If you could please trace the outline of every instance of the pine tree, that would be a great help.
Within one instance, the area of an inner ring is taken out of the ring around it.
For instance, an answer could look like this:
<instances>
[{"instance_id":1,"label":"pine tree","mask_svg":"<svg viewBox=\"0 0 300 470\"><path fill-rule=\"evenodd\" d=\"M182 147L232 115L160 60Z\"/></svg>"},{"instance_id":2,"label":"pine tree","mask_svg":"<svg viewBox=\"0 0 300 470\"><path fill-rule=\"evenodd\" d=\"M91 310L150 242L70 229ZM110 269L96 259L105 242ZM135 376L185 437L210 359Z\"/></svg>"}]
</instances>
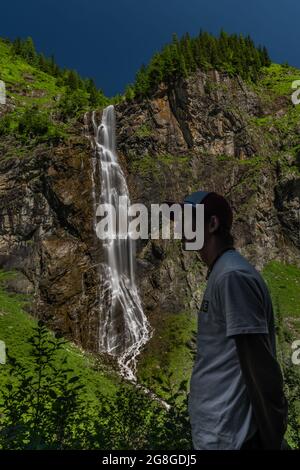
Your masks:
<instances>
[{"instance_id":1,"label":"pine tree","mask_svg":"<svg viewBox=\"0 0 300 470\"><path fill-rule=\"evenodd\" d=\"M38 65L40 69L44 72L48 72L48 64L47 60L43 54L42 53L38 55Z\"/></svg>"},{"instance_id":2,"label":"pine tree","mask_svg":"<svg viewBox=\"0 0 300 470\"><path fill-rule=\"evenodd\" d=\"M196 64L193 56L193 52L191 39L188 33L186 33L183 38L182 41L183 50L185 61L186 67L189 72L193 72L196 68Z\"/></svg>"},{"instance_id":3,"label":"pine tree","mask_svg":"<svg viewBox=\"0 0 300 470\"><path fill-rule=\"evenodd\" d=\"M217 38L210 34L200 30L199 35L192 39L187 32L180 40L175 32L173 34L171 43L164 46L160 52L155 54L148 65L141 68L137 74L134 89L137 95L145 96L155 89L162 80L167 84L172 82L180 77L186 77L198 68L203 70L216 69L220 71L226 72L231 75L239 74L243 79L256 81L260 68L271 63L266 49L256 48L254 43L249 35L245 37L234 34L228 35L223 29Z\"/></svg>"},{"instance_id":4,"label":"pine tree","mask_svg":"<svg viewBox=\"0 0 300 470\"><path fill-rule=\"evenodd\" d=\"M30 37L29 37L22 43L21 47L22 55L25 60L26 60L31 64L35 64L36 62L37 56L32 38Z\"/></svg>"},{"instance_id":5,"label":"pine tree","mask_svg":"<svg viewBox=\"0 0 300 470\"><path fill-rule=\"evenodd\" d=\"M99 99L98 91L95 84L93 79L90 78L85 81L85 88L86 90L89 94L89 103L92 105L90 106L94 106L98 105Z\"/></svg>"},{"instance_id":6,"label":"pine tree","mask_svg":"<svg viewBox=\"0 0 300 470\"><path fill-rule=\"evenodd\" d=\"M13 41L12 46L12 50L13 54L17 55L21 55L22 47L21 43L21 39L18 37Z\"/></svg>"},{"instance_id":7,"label":"pine tree","mask_svg":"<svg viewBox=\"0 0 300 470\"><path fill-rule=\"evenodd\" d=\"M71 90L75 90L78 89L79 85L79 78L77 73L73 70L69 70L67 73L66 78L66 84Z\"/></svg>"},{"instance_id":8,"label":"pine tree","mask_svg":"<svg viewBox=\"0 0 300 470\"><path fill-rule=\"evenodd\" d=\"M264 45L262 51L263 62L263 65L269 67L271 64L271 60L267 49Z\"/></svg>"},{"instance_id":9,"label":"pine tree","mask_svg":"<svg viewBox=\"0 0 300 470\"><path fill-rule=\"evenodd\" d=\"M144 64L143 63L139 71L137 72L135 82L135 87L134 85L136 95L141 96L145 96L148 94L149 88L149 83L146 68Z\"/></svg>"},{"instance_id":10,"label":"pine tree","mask_svg":"<svg viewBox=\"0 0 300 470\"><path fill-rule=\"evenodd\" d=\"M148 82L149 90L153 90L161 81L163 77L162 76L162 58L160 54L159 53L155 53L147 69L147 78Z\"/></svg>"},{"instance_id":11,"label":"pine tree","mask_svg":"<svg viewBox=\"0 0 300 470\"><path fill-rule=\"evenodd\" d=\"M54 76L59 76L60 72L60 70L58 66L55 61L54 55L52 54L49 60L49 73Z\"/></svg>"},{"instance_id":12,"label":"pine tree","mask_svg":"<svg viewBox=\"0 0 300 470\"><path fill-rule=\"evenodd\" d=\"M133 99L135 97L134 86L130 84L128 84L125 89L125 99L129 101Z\"/></svg>"}]
</instances>

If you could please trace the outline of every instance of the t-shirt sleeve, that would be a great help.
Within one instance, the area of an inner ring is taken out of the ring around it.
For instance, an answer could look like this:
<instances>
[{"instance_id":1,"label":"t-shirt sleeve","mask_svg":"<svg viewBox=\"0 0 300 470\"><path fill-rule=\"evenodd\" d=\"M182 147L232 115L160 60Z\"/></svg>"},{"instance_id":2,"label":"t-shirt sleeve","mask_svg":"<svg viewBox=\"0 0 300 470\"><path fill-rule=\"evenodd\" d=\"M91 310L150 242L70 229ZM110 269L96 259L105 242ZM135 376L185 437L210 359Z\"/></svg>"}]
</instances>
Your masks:
<instances>
[{"instance_id":1,"label":"t-shirt sleeve","mask_svg":"<svg viewBox=\"0 0 300 470\"><path fill-rule=\"evenodd\" d=\"M250 274L239 271L233 271L224 274L218 282L218 293L221 306L226 324L226 336L231 336L240 334L259 333L269 334L268 327L267 316L264 307L264 300L262 291L259 287L258 280Z\"/></svg>"}]
</instances>

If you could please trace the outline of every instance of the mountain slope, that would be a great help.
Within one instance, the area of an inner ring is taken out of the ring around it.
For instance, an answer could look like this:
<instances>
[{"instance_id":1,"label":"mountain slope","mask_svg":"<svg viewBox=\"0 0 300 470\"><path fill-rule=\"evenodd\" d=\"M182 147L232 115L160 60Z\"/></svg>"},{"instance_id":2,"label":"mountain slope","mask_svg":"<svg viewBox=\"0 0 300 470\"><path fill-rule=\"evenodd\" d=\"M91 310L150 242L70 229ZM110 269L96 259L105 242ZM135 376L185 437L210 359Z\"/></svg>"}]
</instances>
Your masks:
<instances>
[{"instance_id":1,"label":"mountain slope","mask_svg":"<svg viewBox=\"0 0 300 470\"><path fill-rule=\"evenodd\" d=\"M4 289L6 282L14 277L14 273L0 272L0 339L5 342L6 348L8 353L24 365L31 367L29 359L29 353L30 345L28 341L33 332L33 328L37 323L34 318L26 313L23 309L31 299L23 295L17 295ZM64 348L63 353L60 357L61 365L65 355L68 361L68 366L72 368L77 375L81 377L83 383L87 385L88 395L83 398L86 400L96 401L96 394L100 389L102 393L112 395L115 393L118 383L118 377L110 367L97 363L95 357L87 354L72 343L68 343ZM0 386L2 388L9 378L10 365L5 365L1 365ZM60 367L59 360L56 367Z\"/></svg>"}]
</instances>

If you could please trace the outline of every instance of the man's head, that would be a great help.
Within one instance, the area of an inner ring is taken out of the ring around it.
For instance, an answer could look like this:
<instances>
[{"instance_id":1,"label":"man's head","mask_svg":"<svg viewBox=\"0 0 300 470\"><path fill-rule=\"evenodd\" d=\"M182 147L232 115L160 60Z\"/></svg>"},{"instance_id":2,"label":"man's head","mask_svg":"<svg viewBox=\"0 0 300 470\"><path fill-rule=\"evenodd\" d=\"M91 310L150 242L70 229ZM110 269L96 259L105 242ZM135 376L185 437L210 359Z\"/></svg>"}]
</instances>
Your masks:
<instances>
[{"instance_id":1,"label":"man's head","mask_svg":"<svg viewBox=\"0 0 300 470\"><path fill-rule=\"evenodd\" d=\"M184 201L181 205L184 213L184 206L187 204L192 205L192 218L186 222L192 224L192 230L196 231L196 210L197 204L203 204L204 208L204 242L203 246L199 251L202 260L208 265L210 265L216 254L222 250L229 247L233 247L234 241L231 231L233 216L230 205L224 197L214 192L198 191L184 197ZM186 242L191 242L183 237L182 241L184 250Z\"/></svg>"},{"instance_id":2,"label":"man's head","mask_svg":"<svg viewBox=\"0 0 300 470\"><path fill-rule=\"evenodd\" d=\"M231 231L233 219L233 215L232 210L227 200L222 196L214 192L210 192L203 198L201 203L204 205L204 244L202 248L199 252L202 259L207 265L210 265L212 259L223 249L235 246L234 245L234 240Z\"/></svg>"}]
</instances>

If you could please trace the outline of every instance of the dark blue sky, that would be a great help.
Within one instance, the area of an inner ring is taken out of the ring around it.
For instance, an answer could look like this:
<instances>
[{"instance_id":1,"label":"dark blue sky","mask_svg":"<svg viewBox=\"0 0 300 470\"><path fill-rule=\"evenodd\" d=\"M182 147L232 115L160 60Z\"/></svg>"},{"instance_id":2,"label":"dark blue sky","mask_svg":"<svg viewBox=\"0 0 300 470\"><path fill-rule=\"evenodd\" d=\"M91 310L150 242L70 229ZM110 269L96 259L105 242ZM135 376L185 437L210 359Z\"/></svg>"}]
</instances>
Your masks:
<instances>
[{"instance_id":1,"label":"dark blue sky","mask_svg":"<svg viewBox=\"0 0 300 470\"><path fill-rule=\"evenodd\" d=\"M127 83L134 81L135 74L143 62L147 64L153 53L171 40L173 31L180 36L187 31L193 36L197 34L201 28L215 34L222 28L230 33L234 32L250 34L256 42L267 46L273 60L280 63L287 60L290 64L300 67L300 0L294 0L141 0L8 0L1 3L0 12L0 36L11 38L32 36L38 50L48 55L54 54L58 64L63 67L74 68L84 77L92 76L108 97L122 91Z\"/></svg>"}]
</instances>

